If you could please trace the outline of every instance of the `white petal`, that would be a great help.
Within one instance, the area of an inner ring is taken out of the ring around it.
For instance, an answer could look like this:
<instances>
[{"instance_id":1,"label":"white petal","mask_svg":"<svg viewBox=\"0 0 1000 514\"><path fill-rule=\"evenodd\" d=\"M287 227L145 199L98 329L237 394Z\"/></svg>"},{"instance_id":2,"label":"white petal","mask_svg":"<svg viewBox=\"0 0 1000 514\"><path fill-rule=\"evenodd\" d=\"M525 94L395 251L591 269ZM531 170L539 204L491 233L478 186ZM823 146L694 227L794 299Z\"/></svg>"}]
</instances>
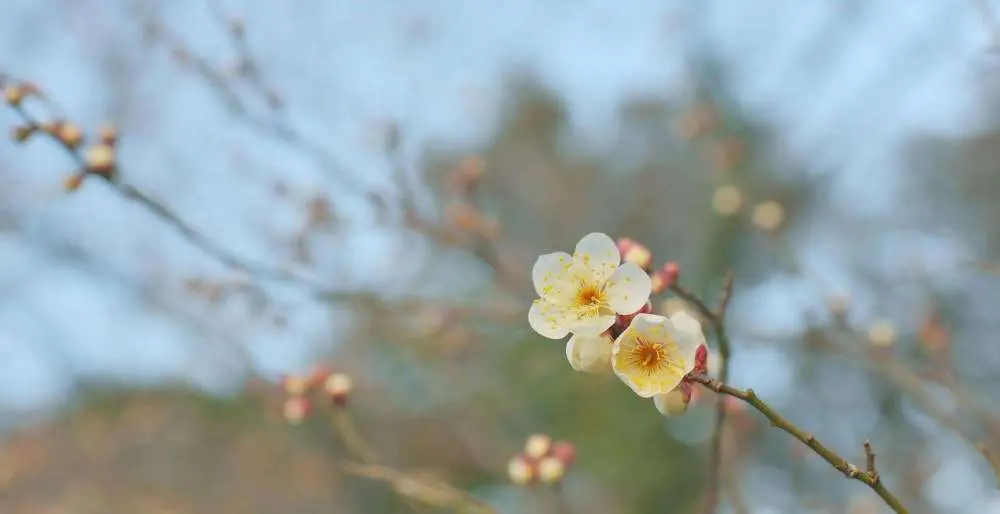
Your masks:
<instances>
[{"instance_id":1,"label":"white petal","mask_svg":"<svg viewBox=\"0 0 1000 514\"><path fill-rule=\"evenodd\" d=\"M674 335L678 348L686 363L691 362L691 369L686 370L689 372L693 367L694 358L698 346L703 345L707 345L706 339L700 323L692 316L683 310L676 313L670 317L670 323L675 329Z\"/></svg>"},{"instance_id":2,"label":"white petal","mask_svg":"<svg viewBox=\"0 0 1000 514\"><path fill-rule=\"evenodd\" d=\"M635 316L630 326L638 336L655 341L663 341L665 337L670 335L670 332L673 328L669 319L663 316L655 314L644 313Z\"/></svg>"},{"instance_id":3,"label":"white petal","mask_svg":"<svg viewBox=\"0 0 1000 514\"><path fill-rule=\"evenodd\" d=\"M688 403L684 402L684 394L681 388L676 388L667 393L655 395L653 398L656 409L662 414L666 416L676 415L685 412L688 407Z\"/></svg>"},{"instance_id":4,"label":"white petal","mask_svg":"<svg viewBox=\"0 0 1000 514\"><path fill-rule=\"evenodd\" d=\"M610 307L620 314L631 314L638 311L649 299L651 292L651 280L646 272L631 263L625 263L614 271L607 282L606 291Z\"/></svg>"},{"instance_id":5,"label":"white petal","mask_svg":"<svg viewBox=\"0 0 1000 514\"><path fill-rule=\"evenodd\" d=\"M600 314L596 316L581 319L567 316L568 320L566 323L572 333L587 336L596 336L608 330L616 321L616 316L613 314Z\"/></svg>"},{"instance_id":6,"label":"white petal","mask_svg":"<svg viewBox=\"0 0 1000 514\"><path fill-rule=\"evenodd\" d=\"M539 256L532 268L532 278L535 289L539 297L544 298L551 295L556 290L568 285L569 271L573 263L573 257L564 252L556 252Z\"/></svg>"},{"instance_id":7,"label":"white petal","mask_svg":"<svg viewBox=\"0 0 1000 514\"><path fill-rule=\"evenodd\" d=\"M615 243L610 237L602 233L590 233L582 238L575 247L574 260L580 265L588 269L593 276L600 282L604 282L615 270L621 261L621 256Z\"/></svg>"},{"instance_id":8,"label":"white petal","mask_svg":"<svg viewBox=\"0 0 1000 514\"><path fill-rule=\"evenodd\" d=\"M568 342L566 348L566 356L572 368L577 371L592 373L611 372L610 361L613 341L609 335L589 336L573 335Z\"/></svg>"},{"instance_id":9,"label":"white petal","mask_svg":"<svg viewBox=\"0 0 1000 514\"><path fill-rule=\"evenodd\" d=\"M530 308L528 317L531 328L544 337L552 339L560 339L568 334L569 330L565 322L565 312L557 306L543 300L535 300Z\"/></svg>"}]
</instances>

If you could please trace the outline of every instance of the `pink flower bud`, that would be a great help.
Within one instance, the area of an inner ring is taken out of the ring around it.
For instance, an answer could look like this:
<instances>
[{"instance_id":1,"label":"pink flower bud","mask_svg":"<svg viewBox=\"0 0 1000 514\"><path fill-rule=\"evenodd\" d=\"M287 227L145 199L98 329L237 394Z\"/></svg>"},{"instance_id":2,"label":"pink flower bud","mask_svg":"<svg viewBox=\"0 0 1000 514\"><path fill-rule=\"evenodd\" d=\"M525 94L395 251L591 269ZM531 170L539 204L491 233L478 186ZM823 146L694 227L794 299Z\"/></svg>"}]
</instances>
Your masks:
<instances>
[{"instance_id":1,"label":"pink flower bud","mask_svg":"<svg viewBox=\"0 0 1000 514\"><path fill-rule=\"evenodd\" d=\"M649 249L645 246L629 238L619 238L616 244L620 253L622 260L633 264L645 270L649 270L652 262L652 255Z\"/></svg>"},{"instance_id":2,"label":"pink flower bud","mask_svg":"<svg viewBox=\"0 0 1000 514\"><path fill-rule=\"evenodd\" d=\"M285 400L283 408L283 413L287 421L295 426L300 423L311 413L311 402L305 396L291 396Z\"/></svg>"},{"instance_id":3,"label":"pink flower bud","mask_svg":"<svg viewBox=\"0 0 1000 514\"><path fill-rule=\"evenodd\" d=\"M706 345L699 345L696 350L695 357L695 363L693 372L699 374L707 374L708 366L708 357L709 353Z\"/></svg>"},{"instance_id":4,"label":"pink flower bud","mask_svg":"<svg viewBox=\"0 0 1000 514\"><path fill-rule=\"evenodd\" d=\"M575 447L571 442L565 441L558 441L552 446L551 455L561 461L567 467L571 465L575 460L576 456L576 451Z\"/></svg>"}]
</instances>

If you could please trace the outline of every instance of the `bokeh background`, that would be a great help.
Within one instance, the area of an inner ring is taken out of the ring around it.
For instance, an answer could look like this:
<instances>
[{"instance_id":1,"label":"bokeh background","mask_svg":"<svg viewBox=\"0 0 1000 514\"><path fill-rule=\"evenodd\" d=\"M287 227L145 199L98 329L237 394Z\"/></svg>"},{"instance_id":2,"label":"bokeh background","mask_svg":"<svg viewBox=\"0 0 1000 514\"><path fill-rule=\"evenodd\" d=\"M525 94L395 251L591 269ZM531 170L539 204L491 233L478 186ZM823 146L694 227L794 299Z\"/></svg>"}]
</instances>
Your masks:
<instances>
[{"instance_id":1,"label":"bokeh background","mask_svg":"<svg viewBox=\"0 0 1000 514\"><path fill-rule=\"evenodd\" d=\"M459 487L504 513L696 513L704 502L713 412L708 394L682 417L665 418L612 377L578 374L568 367L561 342L542 339L527 328L531 263L541 253L568 249L592 230L635 239L652 249L657 263L678 262L683 284L714 304L729 269L736 279L729 315L731 383L757 393L846 457L861 463L863 439L872 439L883 478L915 513L1000 513L996 476L974 443L1000 453L1000 352L997 348L1000 222L1000 65L996 18L989 0L692 2L511 0L495 3L430 0L243 1L5 0L0 11L0 72L38 84L59 109L28 106L93 131L103 121L118 126L120 178L172 210L214 245L262 268L291 270L308 280L287 281L232 269L141 205L91 177L74 193L62 188L76 164L64 150L41 137L0 146L0 511L7 513L185 513L436 512L435 508L400 499L392 484L344 473L341 464L352 459L322 409L298 427L283 419L279 377L323 363L355 379L348 411L385 466ZM876 513L886 511L871 490L845 478L752 412L733 411L726 419L722 513ZM507 478L507 462L536 431L575 443L579 457L559 489L517 487ZM690 308L668 294L653 299L657 312ZM23 120L5 107L0 122L11 129Z\"/></svg>"}]
</instances>

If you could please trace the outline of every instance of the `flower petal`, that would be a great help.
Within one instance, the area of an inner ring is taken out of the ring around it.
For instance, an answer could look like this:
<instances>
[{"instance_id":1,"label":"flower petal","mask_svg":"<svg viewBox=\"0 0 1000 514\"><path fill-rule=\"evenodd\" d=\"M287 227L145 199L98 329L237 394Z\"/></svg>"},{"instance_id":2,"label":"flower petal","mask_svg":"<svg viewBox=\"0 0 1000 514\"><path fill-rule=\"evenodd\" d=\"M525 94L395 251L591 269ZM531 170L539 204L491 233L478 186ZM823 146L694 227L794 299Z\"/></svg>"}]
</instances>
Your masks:
<instances>
[{"instance_id":1,"label":"flower petal","mask_svg":"<svg viewBox=\"0 0 1000 514\"><path fill-rule=\"evenodd\" d=\"M630 263L626 263L617 268L610 277L606 285L606 291L610 307L616 312L622 314L631 314L641 309L649 299L651 292L651 279L641 268Z\"/></svg>"},{"instance_id":2,"label":"flower petal","mask_svg":"<svg viewBox=\"0 0 1000 514\"><path fill-rule=\"evenodd\" d=\"M567 325L571 333L588 336L596 336L606 331L615 323L616 319L615 314L609 312L583 318L568 316Z\"/></svg>"},{"instance_id":3,"label":"flower petal","mask_svg":"<svg viewBox=\"0 0 1000 514\"><path fill-rule=\"evenodd\" d=\"M544 337L552 339L560 339L569 333L569 329L566 323L565 311L558 306L543 300L535 300L530 308L528 316L529 324L533 330Z\"/></svg>"},{"instance_id":4,"label":"flower petal","mask_svg":"<svg viewBox=\"0 0 1000 514\"><path fill-rule=\"evenodd\" d=\"M564 252L556 252L539 256L532 268L532 278L535 289L540 298L545 298L552 296L558 289L563 289L572 284L567 281L570 277L569 272L574 261L572 256Z\"/></svg>"},{"instance_id":5,"label":"flower petal","mask_svg":"<svg viewBox=\"0 0 1000 514\"><path fill-rule=\"evenodd\" d=\"M671 316L669 319L675 330L674 336L678 345L678 349L686 362L690 361L693 370L694 359L698 346L708 344L700 323L692 316L685 311L681 310ZM686 372L690 372L689 368Z\"/></svg>"},{"instance_id":6,"label":"flower petal","mask_svg":"<svg viewBox=\"0 0 1000 514\"><path fill-rule=\"evenodd\" d=\"M681 382L684 376L694 368L694 352L686 354L687 347L682 348L678 343L680 334L670 321L662 316L650 314L641 314L636 316L629 328L624 331L614 343L612 353L612 367L616 375L640 397L648 398L660 394L665 394L676 388ZM631 352L637 349L640 340L664 344L666 352L664 365L654 373L641 368L632 357Z\"/></svg>"},{"instance_id":7,"label":"flower petal","mask_svg":"<svg viewBox=\"0 0 1000 514\"><path fill-rule=\"evenodd\" d=\"M655 395L653 398L656 409L665 416L670 416L684 413L687 409L689 404L685 399L685 395L681 388L676 388L667 393Z\"/></svg>"},{"instance_id":8,"label":"flower petal","mask_svg":"<svg viewBox=\"0 0 1000 514\"><path fill-rule=\"evenodd\" d=\"M575 335L571 337L566 346L566 356L572 368L577 371L592 373L610 372L610 361L613 342L610 336L602 334L598 336L589 336Z\"/></svg>"},{"instance_id":9,"label":"flower petal","mask_svg":"<svg viewBox=\"0 0 1000 514\"><path fill-rule=\"evenodd\" d=\"M597 281L603 282L614 273L621 261L621 255L614 241L604 233L589 233L581 239L575 247L574 258L577 264L588 269Z\"/></svg>"}]
</instances>

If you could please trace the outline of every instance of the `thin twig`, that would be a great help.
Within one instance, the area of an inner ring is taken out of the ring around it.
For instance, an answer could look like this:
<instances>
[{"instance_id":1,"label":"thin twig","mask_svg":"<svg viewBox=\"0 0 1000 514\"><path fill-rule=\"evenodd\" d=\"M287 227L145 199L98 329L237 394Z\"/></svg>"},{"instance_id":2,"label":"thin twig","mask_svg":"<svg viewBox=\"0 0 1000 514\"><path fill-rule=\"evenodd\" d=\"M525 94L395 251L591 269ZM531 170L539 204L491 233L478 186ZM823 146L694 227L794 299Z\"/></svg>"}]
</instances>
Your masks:
<instances>
[{"instance_id":1,"label":"thin twig","mask_svg":"<svg viewBox=\"0 0 1000 514\"><path fill-rule=\"evenodd\" d=\"M713 311L695 294L675 283L670 286L670 290L695 308L712 326L715 333L719 352L722 361L719 370L719 378L723 383L728 382L731 350L731 346L726 332L725 321L726 310L733 293L733 272L727 272L717 309ZM719 503L722 470L723 442L726 412L724 399L721 395L716 398L715 412L715 426L713 435L709 465L708 488L704 513L711 514L715 512Z\"/></svg>"},{"instance_id":2,"label":"thin twig","mask_svg":"<svg viewBox=\"0 0 1000 514\"><path fill-rule=\"evenodd\" d=\"M406 497L411 498L432 506L453 508L458 512L495 514L496 510L485 502L464 491L444 482L423 477L415 477L392 468L380 466L364 465L348 462L341 465L344 471L353 475L391 484L397 493Z\"/></svg>"},{"instance_id":3,"label":"thin twig","mask_svg":"<svg viewBox=\"0 0 1000 514\"><path fill-rule=\"evenodd\" d=\"M331 423L341 438L346 448L358 458L366 464L375 464L377 460L376 454L372 448L364 439L358 431L348 415L343 408L333 407L331 415Z\"/></svg>"},{"instance_id":4,"label":"thin twig","mask_svg":"<svg viewBox=\"0 0 1000 514\"><path fill-rule=\"evenodd\" d=\"M702 375L690 375L687 380L701 384L721 395L727 395L740 399L766 416L774 427L781 429L803 443L846 477L863 483L873 490L896 514L907 514L908 510L902 504L885 486L875 467L875 454L869 442L865 440L866 469L863 471L823 444L810 434L798 427L778 413L758 397L752 389L743 390L732 387L718 380Z\"/></svg>"}]
</instances>

